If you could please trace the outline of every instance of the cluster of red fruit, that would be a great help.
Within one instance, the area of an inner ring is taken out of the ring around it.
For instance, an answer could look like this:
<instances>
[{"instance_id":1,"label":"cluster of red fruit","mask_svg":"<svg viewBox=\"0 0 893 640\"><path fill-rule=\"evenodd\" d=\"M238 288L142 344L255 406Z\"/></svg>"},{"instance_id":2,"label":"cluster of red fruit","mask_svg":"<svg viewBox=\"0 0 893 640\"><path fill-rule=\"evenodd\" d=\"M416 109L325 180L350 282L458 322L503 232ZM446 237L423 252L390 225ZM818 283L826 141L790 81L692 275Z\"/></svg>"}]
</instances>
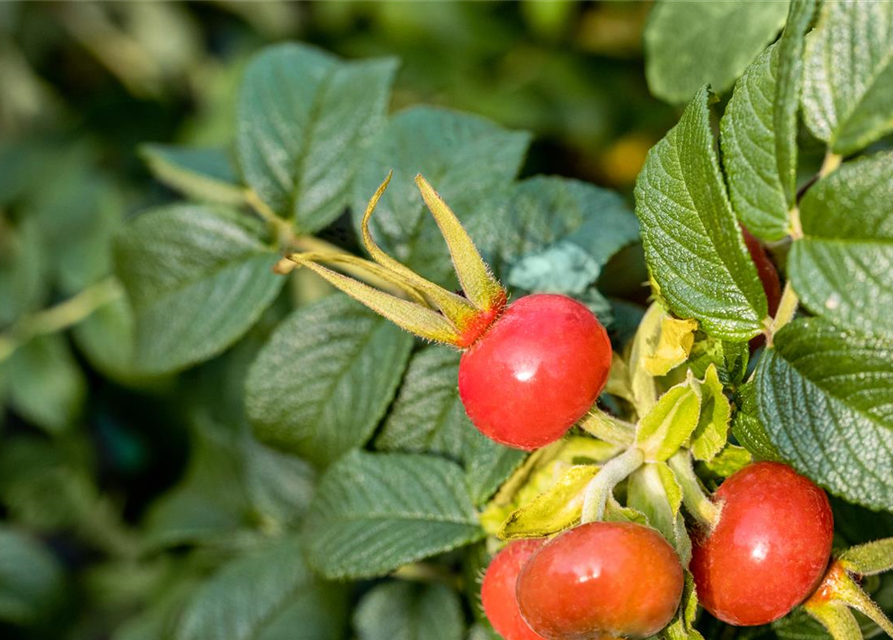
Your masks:
<instances>
[{"instance_id":1,"label":"cluster of red fruit","mask_svg":"<svg viewBox=\"0 0 893 640\"><path fill-rule=\"evenodd\" d=\"M548 542L532 539L512 542L495 556L484 577L481 596L485 614L497 632L507 640L593 640L619 637L640 639L656 634L670 622L678 608L684 585L683 568L673 548L654 530L639 524L620 522L594 522L569 529ZM696 531L691 566L700 604L717 618L735 626L763 625L784 616L818 588L830 558L834 519L824 491L783 464L764 462L748 466L725 481L713 497L721 509L719 519L711 531Z\"/></svg>"}]
</instances>

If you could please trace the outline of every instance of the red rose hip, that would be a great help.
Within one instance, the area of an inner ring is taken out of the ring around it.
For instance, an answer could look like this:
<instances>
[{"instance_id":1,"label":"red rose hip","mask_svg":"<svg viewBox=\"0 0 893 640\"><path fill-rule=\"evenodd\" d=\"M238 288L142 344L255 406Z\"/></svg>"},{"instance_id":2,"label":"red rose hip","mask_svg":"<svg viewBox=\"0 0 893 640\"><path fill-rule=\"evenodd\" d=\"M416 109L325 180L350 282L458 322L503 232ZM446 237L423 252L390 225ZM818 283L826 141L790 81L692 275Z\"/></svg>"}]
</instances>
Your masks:
<instances>
[{"instance_id":1,"label":"red rose hip","mask_svg":"<svg viewBox=\"0 0 893 640\"><path fill-rule=\"evenodd\" d=\"M543 640L541 636L534 632L521 617L516 596L516 585L518 576L526 562L543 545L543 540L531 540L516 540L509 544L493 558L484 576L481 592L482 605L487 618L495 630L506 640Z\"/></svg>"},{"instance_id":2,"label":"red rose hip","mask_svg":"<svg viewBox=\"0 0 893 640\"><path fill-rule=\"evenodd\" d=\"M679 605L684 584L683 570L676 553L663 537L653 529L633 523L593 522L567 531L546 544L531 557L522 571L517 584L518 601L522 616L532 629L549 640L595 640L610 637L643 638L656 634L671 621Z\"/></svg>"},{"instance_id":3,"label":"red rose hip","mask_svg":"<svg viewBox=\"0 0 893 640\"><path fill-rule=\"evenodd\" d=\"M729 624L747 626L766 624L785 615L809 596L820 583L829 560L833 534L833 517L827 497L823 490L788 466L780 463L762 462L748 466L727 479L714 496L722 504L719 519L712 532L695 541L690 569L694 577L700 604L714 616Z\"/></svg>"},{"instance_id":4,"label":"red rose hip","mask_svg":"<svg viewBox=\"0 0 893 640\"><path fill-rule=\"evenodd\" d=\"M529 450L544 446L558 439L590 409L604 386L610 369L612 353L609 339L605 330L588 308L573 299L560 295L536 294L521 298L509 306L481 338L462 355L459 370L459 394L469 418L481 432L494 440L512 447Z\"/></svg>"}]
</instances>

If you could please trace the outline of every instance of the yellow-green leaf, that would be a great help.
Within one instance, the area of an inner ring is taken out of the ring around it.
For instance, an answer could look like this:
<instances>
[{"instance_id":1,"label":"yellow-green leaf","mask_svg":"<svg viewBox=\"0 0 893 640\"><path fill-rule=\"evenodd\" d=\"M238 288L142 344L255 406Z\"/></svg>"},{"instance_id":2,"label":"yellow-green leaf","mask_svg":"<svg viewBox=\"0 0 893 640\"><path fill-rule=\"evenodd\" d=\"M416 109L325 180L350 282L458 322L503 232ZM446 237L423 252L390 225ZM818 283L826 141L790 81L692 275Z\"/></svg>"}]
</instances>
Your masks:
<instances>
[{"instance_id":1,"label":"yellow-green leaf","mask_svg":"<svg viewBox=\"0 0 893 640\"><path fill-rule=\"evenodd\" d=\"M645 355L644 367L647 372L653 376L660 376L664 375L687 360L694 342L694 333L697 329L698 325L696 321L691 319L683 320L677 319L665 314L661 320L658 340L653 351Z\"/></svg>"},{"instance_id":2,"label":"yellow-green leaf","mask_svg":"<svg viewBox=\"0 0 893 640\"><path fill-rule=\"evenodd\" d=\"M706 461L713 459L723 448L727 441L728 428L731 415L731 406L723 391L723 386L719 379L716 367L712 363L707 370L705 378L701 385L701 406L700 417L691 439L691 451L696 459Z\"/></svg>"},{"instance_id":3,"label":"yellow-green leaf","mask_svg":"<svg viewBox=\"0 0 893 640\"><path fill-rule=\"evenodd\" d=\"M698 424L701 402L699 384L691 379L673 387L664 394L650 412L639 421L636 438L637 444L644 454L646 461L652 462L665 461L687 442Z\"/></svg>"},{"instance_id":4,"label":"yellow-green leaf","mask_svg":"<svg viewBox=\"0 0 893 640\"><path fill-rule=\"evenodd\" d=\"M728 477L740 470L752 462L753 458L752 454L745 448L737 445L727 444L717 455L710 460L706 462L706 467L711 471L721 477Z\"/></svg>"},{"instance_id":5,"label":"yellow-green leaf","mask_svg":"<svg viewBox=\"0 0 893 640\"><path fill-rule=\"evenodd\" d=\"M500 538L508 540L520 538L543 537L567 529L580 521L583 503L583 494L586 487L599 471L596 465L576 465L569 468L552 487L512 513L502 526L498 534Z\"/></svg>"},{"instance_id":6,"label":"yellow-green leaf","mask_svg":"<svg viewBox=\"0 0 893 640\"><path fill-rule=\"evenodd\" d=\"M666 494L668 503L674 518L678 515L682 504L683 496L682 488L677 480L675 475L671 468L664 462L652 463L655 469Z\"/></svg>"}]
</instances>

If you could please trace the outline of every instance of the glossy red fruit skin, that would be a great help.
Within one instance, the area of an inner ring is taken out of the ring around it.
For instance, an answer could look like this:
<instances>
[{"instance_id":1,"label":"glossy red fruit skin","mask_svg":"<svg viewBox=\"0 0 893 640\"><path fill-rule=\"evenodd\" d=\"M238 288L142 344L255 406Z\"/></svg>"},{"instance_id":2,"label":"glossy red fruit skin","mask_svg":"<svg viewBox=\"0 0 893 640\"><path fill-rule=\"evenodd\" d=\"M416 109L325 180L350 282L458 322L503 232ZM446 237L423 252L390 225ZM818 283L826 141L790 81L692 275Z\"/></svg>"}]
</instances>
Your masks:
<instances>
[{"instance_id":1,"label":"glossy red fruit skin","mask_svg":"<svg viewBox=\"0 0 893 640\"><path fill-rule=\"evenodd\" d=\"M545 545L531 557L522 571L517 584L519 606L523 617L530 627L548 640L595 640L609 637L644 638L655 634L671 621L679 605L684 584L683 570L675 551L658 532L641 524L615 522L594 522L566 531Z\"/></svg>"},{"instance_id":2,"label":"glossy red fruit skin","mask_svg":"<svg viewBox=\"0 0 893 640\"><path fill-rule=\"evenodd\" d=\"M710 613L724 622L739 626L751 626L765 624L784 616L809 596L819 586L829 561L833 534L833 517L828 499L823 490L788 466L780 463L760 462L748 466L727 479L715 494L715 499L722 502L719 522L709 535L696 538L690 568L695 580L699 602Z\"/></svg>"},{"instance_id":3,"label":"glossy red fruit skin","mask_svg":"<svg viewBox=\"0 0 893 640\"><path fill-rule=\"evenodd\" d=\"M545 542L540 539L530 539L511 542L494 557L487 569L482 583L481 598L485 615L495 630L506 640L543 640L542 636L534 632L521 617L516 596L516 585L519 573L529 559Z\"/></svg>"},{"instance_id":4,"label":"glossy red fruit skin","mask_svg":"<svg viewBox=\"0 0 893 640\"><path fill-rule=\"evenodd\" d=\"M606 330L584 305L564 295L533 294L519 299L510 305L482 337L463 353L460 363L458 381L460 397L471 421L481 432L496 441L514 448L533 450L557 440L591 408L606 382L611 363L611 346Z\"/></svg>"}]
</instances>

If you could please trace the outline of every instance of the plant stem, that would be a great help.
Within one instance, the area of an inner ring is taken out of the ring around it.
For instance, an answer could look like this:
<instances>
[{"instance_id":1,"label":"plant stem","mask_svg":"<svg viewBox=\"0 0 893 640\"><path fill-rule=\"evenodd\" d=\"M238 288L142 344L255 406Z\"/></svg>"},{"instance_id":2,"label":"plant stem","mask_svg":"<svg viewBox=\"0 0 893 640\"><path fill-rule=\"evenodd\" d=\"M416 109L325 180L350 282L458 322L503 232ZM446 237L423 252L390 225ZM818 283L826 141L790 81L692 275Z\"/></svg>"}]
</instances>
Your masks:
<instances>
[{"instance_id":1,"label":"plant stem","mask_svg":"<svg viewBox=\"0 0 893 640\"><path fill-rule=\"evenodd\" d=\"M352 255L333 244L313 236L297 234L290 222L278 216L259 196L253 189L246 189L245 194L246 201L259 216L270 225L276 235L280 247L287 253L295 252L304 253L327 253ZM369 272L363 268L346 263L339 263L339 270L375 288L401 298L408 298L406 291L389 281ZM294 269L294 265L280 271L283 275Z\"/></svg>"},{"instance_id":2,"label":"plant stem","mask_svg":"<svg viewBox=\"0 0 893 640\"><path fill-rule=\"evenodd\" d=\"M112 276L86 288L74 296L63 302L20 319L5 335L0 335L0 362L4 361L18 348L36 336L59 332L77 324L103 306L119 298L123 294L119 284Z\"/></svg>"},{"instance_id":3,"label":"plant stem","mask_svg":"<svg viewBox=\"0 0 893 640\"><path fill-rule=\"evenodd\" d=\"M581 522L586 523L603 520L607 501L615 486L626 478L640 467L644 461L644 453L637 447L633 446L604 465L595 477L588 485L585 490Z\"/></svg>"},{"instance_id":4,"label":"plant stem","mask_svg":"<svg viewBox=\"0 0 893 640\"><path fill-rule=\"evenodd\" d=\"M690 514L700 523L711 529L716 525L720 517L721 507L711 500L704 492L700 482L693 469L691 456L688 451L680 450L667 461L683 491L683 503Z\"/></svg>"},{"instance_id":5,"label":"plant stem","mask_svg":"<svg viewBox=\"0 0 893 640\"><path fill-rule=\"evenodd\" d=\"M767 347L772 348L774 337L779 330L793 319L799 304L799 299L789 280L785 285L776 315L768 329L766 335Z\"/></svg>"},{"instance_id":6,"label":"plant stem","mask_svg":"<svg viewBox=\"0 0 893 640\"><path fill-rule=\"evenodd\" d=\"M842 156L834 153L829 149L826 153L818 175L819 179L826 177L838 168L842 161Z\"/></svg>"}]
</instances>

